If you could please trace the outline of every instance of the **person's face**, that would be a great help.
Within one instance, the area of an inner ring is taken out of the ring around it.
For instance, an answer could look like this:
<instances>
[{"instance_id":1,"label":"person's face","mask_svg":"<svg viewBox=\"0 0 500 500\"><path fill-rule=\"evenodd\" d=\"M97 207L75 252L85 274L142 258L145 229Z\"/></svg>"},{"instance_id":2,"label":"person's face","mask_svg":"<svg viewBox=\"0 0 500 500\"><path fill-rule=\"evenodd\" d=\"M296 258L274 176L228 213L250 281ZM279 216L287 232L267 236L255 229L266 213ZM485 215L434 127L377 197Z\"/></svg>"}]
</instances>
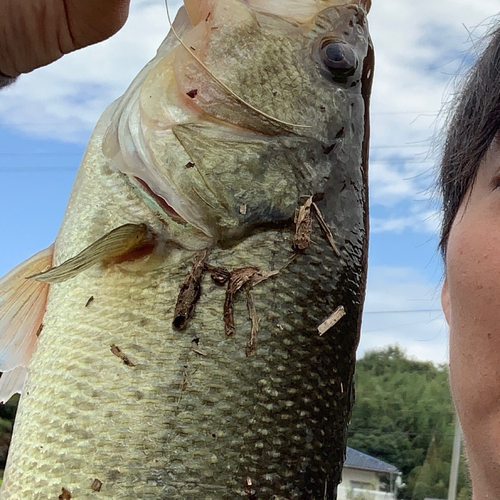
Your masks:
<instances>
[{"instance_id":1,"label":"person's face","mask_svg":"<svg viewBox=\"0 0 500 500\"><path fill-rule=\"evenodd\" d=\"M475 494L474 498L487 498L487 491L500 490L500 143L495 140L481 163L474 186L466 196L452 226L447 247L446 270L442 294L442 304L450 330L450 373L453 396L465 435Z\"/></svg>"}]
</instances>

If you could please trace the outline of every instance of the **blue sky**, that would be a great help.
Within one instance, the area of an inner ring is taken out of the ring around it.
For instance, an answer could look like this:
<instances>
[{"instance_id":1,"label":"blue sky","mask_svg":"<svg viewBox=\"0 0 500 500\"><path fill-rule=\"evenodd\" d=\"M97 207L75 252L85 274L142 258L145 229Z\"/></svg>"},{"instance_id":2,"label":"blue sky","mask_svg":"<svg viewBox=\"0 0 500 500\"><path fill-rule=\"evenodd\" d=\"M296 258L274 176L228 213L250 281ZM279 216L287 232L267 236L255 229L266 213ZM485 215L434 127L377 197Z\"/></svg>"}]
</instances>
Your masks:
<instances>
[{"instance_id":1,"label":"blue sky","mask_svg":"<svg viewBox=\"0 0 500 500\"><path fill-rule=\"evenodd\" d=\"M442 266L436 249L438 228L437 205L429 200L443 116L440 112L454 89L454 76L474 56L477 39L497 12L498 4L491 0L423 0L403 3L399 0L374 0L369 22L376 50L376 66L372 105L372 129L370 179L371 227L369 282L360 354L369 349L397 343L415 357L441 363L447 361L447 331L440 311L439 294ZM131 16L124 29L111 40L68 56L50 66L24 76L11 88L0 92L0 226L2 235L0 249L0 276L24 259L52 242L57 233L77 168L94 124L105 107L122 93L142 66L153 56L167 29L163 0L132 0ZM172 11L180 3L172 2Z\"/></svg>"}]
</instances>

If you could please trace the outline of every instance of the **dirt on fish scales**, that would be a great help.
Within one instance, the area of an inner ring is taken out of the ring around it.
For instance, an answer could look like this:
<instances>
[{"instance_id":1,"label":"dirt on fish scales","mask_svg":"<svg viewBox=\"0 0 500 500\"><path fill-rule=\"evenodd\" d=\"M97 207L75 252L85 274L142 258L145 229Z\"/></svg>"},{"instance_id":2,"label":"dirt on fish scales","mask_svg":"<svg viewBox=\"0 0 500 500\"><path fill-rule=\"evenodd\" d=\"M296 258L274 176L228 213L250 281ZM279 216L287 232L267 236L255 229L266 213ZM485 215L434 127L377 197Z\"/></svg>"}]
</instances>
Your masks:
<instances>
[{"instance_id":1,"label":"dirt on fish scales","mask_svg":"<svg viewBox=\"0 0 500 500\"><path fill-rule=\"evenodd\" d=\"M164 267L153 276L122 274L119 289L124 290L119 310L110 298L117 290L117 283L98 273L82 274L78 293L72 293L65 309L69 323L79 325L76 337L58 354L51 345L51 355L56 355L54 373L70 375L69 384L57 389L66 391L52 418L56 415L62 426L75 426L71 433L75 440L68 450L67 441L44 443L41 458L53 469L61 452L65 457L62 473L68 483L77 481L82 486L67 488L74 495L81 495L92 486L82 478L97 476L105 479L101 498L144 498L168 490L168 498L232 499L244 491L246 478L251 476L257 498L266 498L283 490L286 498L301 498L292 491L311 491L311 478L304 477L303 463L314 477L327 460L326 456L317 461L328 419L338 417L330 413L321 417L326 402L319 396L335 397L326 380L319 385L312 374L330 366L331 352L320 344L311 350L309 344L318 342L314 326L330 307L328 303L315 313L319 296L332 296L332 289L323 290L324 283L332 283L332 266L338 263L323 238L312 236L311 246L298 262L290 264L292 232L288 229L253 236L230 251L218 249L213 252L213 262L220 267L237 268L250 260L262 267L286 268L273 279L262 282L254 291L255 308L262 314L259 354L249 364L244 354L245 338L240 334L225 340L221 315L226 294L207 274L202 284L208 293L201 293L199 307L188 330L199 337L207 356L191 358L190 338L166 328L168 304L173 304L184 276L191 264L192 253L186 252L185 264L173 272ZM132 352L137 363L134 369L123 367L103 351L101 368L96 373L95 360L81 355L95 342L105 342L107 337ZM147 436L155 445L153 450L143 450L157 465L156 472L144 468L143 459L129 452L145 439L142 421L148 421ZM242 293L235 301L236 332L249 331L245 298ZM144 304L154 304L151 317L122 316L127 310L133 311ZM156 367L157 387L148 388L137 382ZM87 308L88 289L100 289L100 298ZM61 316L60 312L47 318L48 336ZM342 380L336 387L343 395L348 383ZM210 449L210 464L198 458ZM68 296L63 283L54 295ZM183 436L183 443L172 442L171 435ZM27 455L38 464L36 449ZM150 403L161 400L161 412ZM175 465L179 459L185 470L180 472ZM309 280L319 271L317 285ZM91 453L93 463L82 460ZM129 477L141 478L130 485ZM52 338L56 345L60 344L58 335ZM162 396L152 398L151 390ZM108 409L98 402L104 398ZM136 342L130 345L131 333Z\"/></svg>"},{"instance_id":2,"label":"dirt on fish scales","mask_svg":"<svg viewBox=\"0 0 500 500\"><path fill-rule=\"evenodd\" d=\"M257 274L256 268L237 267L250 261L263 267L280 269L273 280L263 280L255 290L254 307L262 313L259 354L249 364L242 355L246 341L236 334L233 342L221 342L222 325L221 313L228 295L207 276L200 286L207 288L207 293L200 296L200 306L188 331L200 338L207 356L191 358L192 348L179 332L165 330L166 313L165 302L173 304L178 292L178 287L191 263L192 253L186 251L184 265L173 272L166 267L156 273L156 278L123 274L114 284L98 273L82 278L80 291L71 295L72 304L64 309L73 314L77 309L81 317L71 318L70 324L96 327L102 320L107 327L92 339L87 331L76 338L81 342L113 338L119 345L130 344L130 333L144 331L144 317L123 317L124 311L134 311L144 304L155 304L153 315L162 313L154 336L141 336L134 347L137 364L133 372L149 370L156 364L165 383L159 382L157 388L163 396L160 428L187 438L189 451L169 440L161 451L164 463L152 481L151 471L144 471L148 489L138 483L137 498L143 498L150 486L170 491L169 498L186 498L198 491L196 495L211 498L207 492L217 491L215 498L233 498L244 489L243 475L252 479L252 490L264 497L284 491L290 499L299 498L293 491L314 492L317 478L329 473L321 468L329 463L329 455L321 455L325 433L331 443L338 443L338 431L346 432L342 425L329 437L327 425L331 419L344 425L350 409L350 396L340 408L341 413L328 411L332 397L339 404L349 393L349 377L331 380L332 351L328 341L319 343L315 328L339 297L345 297L345 287L340 281L342 265L319 232L311 234L311 246L292 263L292 232L288 229L254 235L230 250L214 249L212 258L218 269L233 267L241 272L235 274L235 282L244 283ZM111 394L127 398L127 402L141 405L132 409L118 405L105 416L121 429L134 430L134 424L122 418L141 407L148 422L155 422L147 409L148 392L142 387L143 397L129 391L138 384L125 372L120 372L122 386L116 381L102 389L108 404ZM93 416L101 420L96 409L100 384L107 384L111 373L94 373L93 363L77 354L90 350L72 340L70 353L61 353L65 371L75 370L74 363L82 361L85 372L75 376L76 380L85 380L92 396L78 387L78 397L92 400ZM130 438L112 432L113 453L120 453L119 463L108 455L100 462L115 470L140 472L136 458L129 458L122 447L130 445ZM107 474L104 468L85 473L113 479L113 499L121 498L116 488L125 486L133 494L125 474ZM236 332L249 328L245 303L233 295ZM67 405L57 410L59 417L71 421L73 408L82 406L82 402L74 403L70 392L63 400ZM181 456L187 470L184 474L175 471L179 481L170 480L173 473L171 460ZM173 371L168 378L164 360L154 358L162 352L182 361L182 365L170 362ZM118 341L116 327L109 330L109 315L125 323ZM117 291L117 282L124 292L119 311L109 297ZM88 289L101 289L100 299L87 308ZM203 449L212 451L210 466L199 462L198 455ZM337 355L336 368L342 367L339 360L349 360L349 351ZM79 460L74 473L82 474L86 465ZM71 435L78 436L84 430L75 428ZM145 351L146 338L154 346ZM118 364L102 365L115 371ZM43 456L47 459L50 451L44 447ZM226 463L234 464L228 475ZM48 331L54 326L48 316ZM121 358L121 348L112 353ZM102 433L95 433L99 440L105 439ZM206 482L200 483L195 477L204 477ZM342 345L334 334L335 346ZM64 443L59 443L56 452L64 448ZM304 475L303 464L311 476ZM91 425L85 425L85 432L89 432ZM63 289L55 292L67 296ZM164 283L162 294L158 283ZM352 309L351 314L357 315L359 311ZM79 457L88 455L81 450Z\"/></svg>"},{"instance_id":3,"label":"dirt on fish scales","mask_svg":"<svg viewBox=\"0 0 500 500\"><path fill-rule=\"evenodd\" d=\"M246 351L246 356L252 356L256 354L257 337L259 318L255 309L251 293L251 289L258 284L278 274L281 270L265 271L253 266L234 269L230 271L226 268L213 266L207 262L208 251L204 249L196 253L193 259L193 264L188 276L181 286L174 313L173 326L180 330L185 329L199 299L201 292L201 281L205 272L210 272L212 280L221 286L227 283L227 287L223 313L226 335L230 336L235 333L234 316L234 305L235 295L243 288L246 293L247 306L251 327L250 338L247 344ZM296 209L294 220L295 232L292 241L293 251L301 253L308 248L311 242L312 226L312 212L314 213L324 234L336 256L340 259L340 253L334 241L332 233L314 200L321 200L324 195L310 196L305 203ZM329 317L318 326L318 331L321 336L339 321L345 314L344 306L339 306ZM298 253L285 265L289 265L292 260L298 258Z\"/></svg>"},{"instance_id":4,"label":"dirt on fish scales","mask_svg":"<svg viewBox=\"0 0 500 500\"><path fill-rule=\"evenodd\" d=\"M212 436L211 442L195 445L201 447L210 446L215 471L220 461L228 466L214 475L218 484L227 484L227 490L212 498L233 498L242 492L247 477L251 479L257 498L267 499L282 492L284 498L303 498L304 492L318 495L324 492L312 477L329 477L332 482L340 471L344 453L334 444L344 438L351 402L350 387L351 365L357 340L356 336L343 334L336 328L332 328L327 339L321 339L317 331L318 323L329 315L338 296L335 285L339 285L344 294L344 285L336 280L331 266L339 264L324 238L312 235L311 249L304 254L302 265L295 262L286 267L292 253L290 232L278 232L255 238L238 248L237 258L215 250L211 260L220 267L241 265L241 259L286 269L253 290L254 302L260 318L258 351L254 358L245 358L246 333L250 330L245 293L235 297L236 334L222 344L220 336L212 333L215 320L221 329L221 302L225 293L207 275L203 278L201 295L194 315L185 332L196 334L207 356L192 362L198 369L190 378L181 402L189 407L189 416L201 413L202 417L197 426L197 439L203 440L203 436ZM182 488L174 498L181 498L189 491ZM214 380L206 377L207 370L218 375ZM353 317L342 327L353 328ZM229 367L229 357L241 360ZM300 464L307 464L306 472L300 470ZM192 470L191 478L198 475ZM180 424L174 421L175 430ZM211 308L210 319L206 314ZM193 394L199 395L193 402Z\"/></svg>"},{"instance_id":5,"label":"dirt on fish scales","mask_svg":"<svg viewBox=\"0 0 500 500\"><path fill-rule=\"evenodd\" d=\"M313 228L313 214L317 220L321 229L328 241L335 255L340 258L341 256L333 237L331 230L326 223L320 210L316 202L324 198L324 194L309 196L305 203L296 209L294 219L295 233L292 246L298 253L309 247L311 239L311 235Z\"/></svg>"},{"instance_id":6,"label":"dirt on fish scales","mask_svg":"<svg viewBox=\"0 0 500 500\"><path fill-rule=\"evenodd\" d=\"M63 300L65 313L47 311L47 325L41 337L38 354L46 353L50 357L53 372L47 385L40 384L41 379L34 376L23 397L25 404L21 405L17 422L18 430L27 427L26 438L20 445L19 456L15 452L11 475L29 475L36 467L37 475L36 491L44 498L56 498L62 489L53 487L54 478L77 498L91 498L91 477L101 477L104 485L99 497L112 499L159 498L157 486L147 485L146 474L142 485L123 484L124 477L140 475L149 462L141 463L148 455L146 442L162 439L157 435L163 431L154 400L156 391L168 393L170 377L175 385L175 398L177 394L179 372L165 344L167 339L161 315L136 314L145 303L164 314L169 305L169 282L182 280L182 275L171 272L164 280L164 274L159 272L145 275L123 274L117 282L108 279L115 273L103 273L93 269L77 278L82 289L75 288L69 280L53 289L54 300ZM11 498L33 498L33 482L19 478ZM112 342L119 346L137 362L135 367L126 366L109 350ZM164 377L168 382L159 381L157 389L143 383L149 373L156 373L158 378ZM89 290L98 289L101 294L90 307L85 307ZM75 324L65 342L61 342L64 321ZM48 429L42 438L30 439L39 424ZM160 398L164 411L168 411L169 398ZM30 369L35 376L39 372L40 364L36 362ZM113 300L113 294L122 294L120 304ZM66 438L61 429L68 429L71 439ZM176 296L172 292L171 308ZM162 461L158 459L157 466L162 468ZM44 477L51 477L53 481L45 481ZM143 451L133 453L130 448ZM120 473L111 474L111 469ZM48 394L53 398L50 404Z\"/></svg>"},{"instance_id":7,"label":"dirt on fish scales","mask_svg":"<svg viewBox=\"0 0 500 500\"><path fill-rule=\"evenodd\" d=\"M224 303L223 315L226 335L230 336L235 333L234 306L235 295L244 287L246 292L248 313L252 324L250 336L246 351L247 357L255 354L257 341L258 319L250 291L251 288L277 274L280 271L262 271L255 267L247 267L234 269L230 271L222 267L215 267L207 262L208 250L203 250L196 253L193 259L193 264L188 276L181 286L174 313L173 327L180 330L185 329L190 318L200 297L202 279L205 272L210 272L213 282L221 286L227 284L226 296Z\"/></svg>"}]
</instances>

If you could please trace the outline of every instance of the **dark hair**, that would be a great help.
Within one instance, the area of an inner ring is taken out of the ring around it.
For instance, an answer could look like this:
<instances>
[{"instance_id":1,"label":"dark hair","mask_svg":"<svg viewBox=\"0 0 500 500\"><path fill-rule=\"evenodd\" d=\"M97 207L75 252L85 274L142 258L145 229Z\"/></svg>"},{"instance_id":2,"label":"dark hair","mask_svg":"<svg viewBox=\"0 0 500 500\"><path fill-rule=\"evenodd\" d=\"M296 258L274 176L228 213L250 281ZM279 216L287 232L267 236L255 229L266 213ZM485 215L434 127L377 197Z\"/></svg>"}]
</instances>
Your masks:
<instances>
[{"instance_id":1,"label":"dark hair","mask_svg":"<svg viewBox=\"0 0 500 500\"><path fill-rule=\"evenodd\" d=\"M439 246L443 256L445 256L449 233L459 207L473 184L481 161L500 128L500 28L496 28L487 38L489 42L477 61L466 75L459 93L455 96L447 126L446 138L439 173L438 185L442 199L442 219L441 234Z\"/></svg>"}]
</instances>

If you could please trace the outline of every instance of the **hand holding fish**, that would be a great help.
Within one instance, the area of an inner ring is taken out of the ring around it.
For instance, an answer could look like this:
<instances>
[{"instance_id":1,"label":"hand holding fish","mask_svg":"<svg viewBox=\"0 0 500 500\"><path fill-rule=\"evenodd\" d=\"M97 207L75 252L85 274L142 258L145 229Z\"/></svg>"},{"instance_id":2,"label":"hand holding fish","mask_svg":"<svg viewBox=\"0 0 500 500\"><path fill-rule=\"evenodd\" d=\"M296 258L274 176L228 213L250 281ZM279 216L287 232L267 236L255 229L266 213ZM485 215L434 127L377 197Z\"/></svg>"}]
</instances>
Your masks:
<instances>
[{"instance_id":1,"label":"hand holding fish","mask_svg":"<svg viewBox=\"0 0 500 500\"><path fill-rule=\"evenodd\" d=\"M46 65L73 51L98 42L110 37L122 27L128 16L129 0L0 0L0 76L15 78L22 73L30 72L38 67Z\"/></svg>"}]
</instances>

